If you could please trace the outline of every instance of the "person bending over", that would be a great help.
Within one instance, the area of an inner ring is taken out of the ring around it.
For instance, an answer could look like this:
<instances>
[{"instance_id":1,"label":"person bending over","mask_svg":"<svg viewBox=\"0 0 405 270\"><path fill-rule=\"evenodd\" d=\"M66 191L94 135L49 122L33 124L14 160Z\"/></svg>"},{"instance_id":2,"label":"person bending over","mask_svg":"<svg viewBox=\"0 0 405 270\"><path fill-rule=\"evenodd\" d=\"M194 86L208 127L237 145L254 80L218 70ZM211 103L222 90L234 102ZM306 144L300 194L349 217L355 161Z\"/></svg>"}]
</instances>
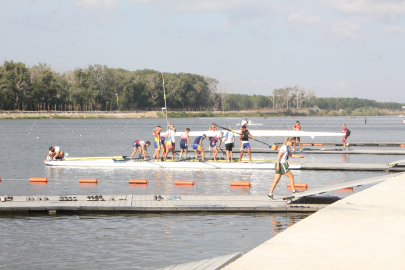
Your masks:
<instances>
[{"instance_id":1,"label":"person bending over","mask_svg":"<svg viewBox=\"0 0 405 270\"><path fill-rule=\"evenodd\" d=\"M58 146L52 147L53 146L49 147L49 152L47 156L46 161L57 160L58 160L62 161L64 157L64 153Z\"/></svg>"},{"instance_id":2,"label":"person bending over","mask_svg":"<svg viewBox=\"0 0 405 270\"><path fill-rule=\"evenodd\" d=\"M147 151L147 147L150 146L151 143L148 141L145 142L141 140L137 140L133 142L133 152L131 155L130 159L132 159L138 149L139 151L139 158L141 158L143 152L144 159L145 161L146 157L149 157Z\"/></svg>"},{"instance_id":3,"label":"person bending over","mask_svg":"<svg viewBox=\"0 0 405 270\"><path fill-rule=\"evenodd\" d=\"M195 161L198 161L198 157L199 153L201 153L202 159L203 162L204 160L204 154L205 156L204 148L202 144L202 142L206 137L206 135L204 133L203 135L196 138L193 145L193 148L196 154L195 159Z\"/></svg>"}]
</instances>

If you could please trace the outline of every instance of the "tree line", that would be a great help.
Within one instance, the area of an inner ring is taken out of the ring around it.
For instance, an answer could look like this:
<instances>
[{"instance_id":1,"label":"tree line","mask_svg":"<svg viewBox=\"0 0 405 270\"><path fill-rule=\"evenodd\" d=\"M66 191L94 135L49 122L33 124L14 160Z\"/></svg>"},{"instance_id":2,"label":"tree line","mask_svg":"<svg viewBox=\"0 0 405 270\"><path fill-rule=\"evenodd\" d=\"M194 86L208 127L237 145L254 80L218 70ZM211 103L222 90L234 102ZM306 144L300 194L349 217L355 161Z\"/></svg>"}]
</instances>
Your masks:
<instances>
[{"instance_id":1,"label":"tree line","mask_svg":"<svg viewBox=\"0 0 405 270\"><path fill-rule=\"evenodd\" d=\"M58 73L45 63L29 66L21 62L5 61L0 68L0 110L24 110L35 111L39 110L56 111L86 111L99 110L103 111L120 110L159 110L164 106L163 83L162 73L148 69L132 71L95 64L86 67ZM168 108L173 111L218 111L251 110L298 111L314 107L327 110L334 110L350 108L371 107L393 109L401 109L401 104L392 102L382 103L371 100L352 98L317 98L314 91L306 90L299 86L281 88L270 91L268 95L252 95L230 94L227 84L220 84L218 80L205 76L187 73L164 73L165 88Z\"/></svg>"}]
</instances>

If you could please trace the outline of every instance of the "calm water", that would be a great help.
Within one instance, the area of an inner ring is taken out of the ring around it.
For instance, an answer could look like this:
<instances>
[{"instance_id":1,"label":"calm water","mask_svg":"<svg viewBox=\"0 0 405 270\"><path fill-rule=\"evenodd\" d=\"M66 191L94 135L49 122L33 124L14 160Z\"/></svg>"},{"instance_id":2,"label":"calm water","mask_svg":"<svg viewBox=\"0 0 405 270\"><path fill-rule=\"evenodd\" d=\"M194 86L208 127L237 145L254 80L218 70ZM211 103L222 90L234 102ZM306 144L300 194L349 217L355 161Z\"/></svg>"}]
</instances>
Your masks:
<instances>
[{"instance_id":1,"label":"calm water","mask_svg":"<svg viewBox=\"0 0 405 270\"><path fill-rule=\"evenodd\" d=\"M126 268L149 269L222 255L233 252L246 252L306 216L295 214L235 214L231 215L221 214L153 214L127 214L123 215L1 215L0 238L6 249L1 249L0 256L4 266L44 268L66 267L77 268ZM152 130L157 124L164 126L165 121L161 119L125 119L69 120L50 119L46 120L0 120L0 176L3 180L0 184L0 194L18 195L110 194L267 194L274 174L270 171L216 170L162 170L93 168L59 168L45 167L43 162L50 146L57 145L71 156L97 156L130 155L132 151L132 142L137 139L153 140ZM302 117L294 119L278 117L266 119L252 118L264 126L252 126L251 129L285 129L300 119L303 130L341 132L341 124L345 122L352 133L349 141L380 142L405 142L405 127L400 117L368 117L366 126L363 118L325 117ZM334 172L294 171L296 182L307 182L310 188L381 175L373 172ZM308 155L298 162L320 162L387 163L404 158L400 156L340 155ZM193 130L207 130L211 123L215 121L218 125L235 127L241 118L188 119L171 119L179 132L189 127ZM341 142L341 137L305 138L302 142ZM230 188L229 182L236 180L251 181L252 188ZM100 183L94 186L83 186L78 184L78 178L98 178ZM27 183L29 177L48 177L48 184L42 185ZM195 187L175 187L174 180L195 180ZM133 178L148 180L148 186L130 186L127 181ZM285 179L277 186L276 193L288 193ZM267 142L281 142L285 138L261 138ZM253 157L275 159L275 155L257 155ZM267 147L254 141L251 147ZM331 192L339 196L348 196L348 193ZM153 148L149 146L149 154L153 154ZM356 192L367 187L355 188Z\"/></svg>"}]
</instances>

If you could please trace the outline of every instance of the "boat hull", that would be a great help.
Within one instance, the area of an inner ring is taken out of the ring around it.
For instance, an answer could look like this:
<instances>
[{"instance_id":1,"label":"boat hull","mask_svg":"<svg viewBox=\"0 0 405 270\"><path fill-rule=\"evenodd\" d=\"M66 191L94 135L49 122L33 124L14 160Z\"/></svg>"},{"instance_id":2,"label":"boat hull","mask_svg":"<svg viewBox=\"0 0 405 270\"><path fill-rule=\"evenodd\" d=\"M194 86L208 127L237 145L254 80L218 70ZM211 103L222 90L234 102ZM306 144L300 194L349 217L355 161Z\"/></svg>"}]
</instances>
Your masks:
<instances>
[{"instance_id":1,"label":"boat hull","mask_svg":"<svg viewBox=\"0 0 405 270\"><path fill-rule=\"evenodd\" d=\"M271 162L260 162L256 163L238 162L192 162L188 161L174 162L162 162L140 161L126 161L122 160L116 161L111 159L109 160L95 160L73 161L56 161L44 162L48 166L77 167L105 167L128 168L135 168L158 169L229 169L236 170L234 169L251 170L274 170L275 163ZM290 165L290 169L300 169L301 165Z\"/></svg>"}]
</instances>

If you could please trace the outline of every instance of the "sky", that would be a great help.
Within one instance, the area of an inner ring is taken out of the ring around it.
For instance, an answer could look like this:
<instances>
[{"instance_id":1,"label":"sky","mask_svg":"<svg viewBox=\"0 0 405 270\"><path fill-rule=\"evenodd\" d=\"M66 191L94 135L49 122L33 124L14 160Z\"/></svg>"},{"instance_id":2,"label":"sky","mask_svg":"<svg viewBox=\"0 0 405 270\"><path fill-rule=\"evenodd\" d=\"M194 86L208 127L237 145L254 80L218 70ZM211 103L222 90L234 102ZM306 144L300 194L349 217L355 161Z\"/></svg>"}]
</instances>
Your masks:
<instances>
[{"instance_id":1,"label":"sky","mask_svg":"<svg viewBox=\"0 0 405 270\"><path fill-rule=\"evenodd\" d=\"M271 95L274 89L298 85L307 90L314 90L317 97L356 97L380 101L405 103L405 0L292 0L286 1L258 0L75 0L0 0L0 61L23 62L30 66L45 62L59 73L94 64L130 70L151 69L162 72L199 74L215 78L232 93L245 94Z\"/></svg>"}]
</instances>

